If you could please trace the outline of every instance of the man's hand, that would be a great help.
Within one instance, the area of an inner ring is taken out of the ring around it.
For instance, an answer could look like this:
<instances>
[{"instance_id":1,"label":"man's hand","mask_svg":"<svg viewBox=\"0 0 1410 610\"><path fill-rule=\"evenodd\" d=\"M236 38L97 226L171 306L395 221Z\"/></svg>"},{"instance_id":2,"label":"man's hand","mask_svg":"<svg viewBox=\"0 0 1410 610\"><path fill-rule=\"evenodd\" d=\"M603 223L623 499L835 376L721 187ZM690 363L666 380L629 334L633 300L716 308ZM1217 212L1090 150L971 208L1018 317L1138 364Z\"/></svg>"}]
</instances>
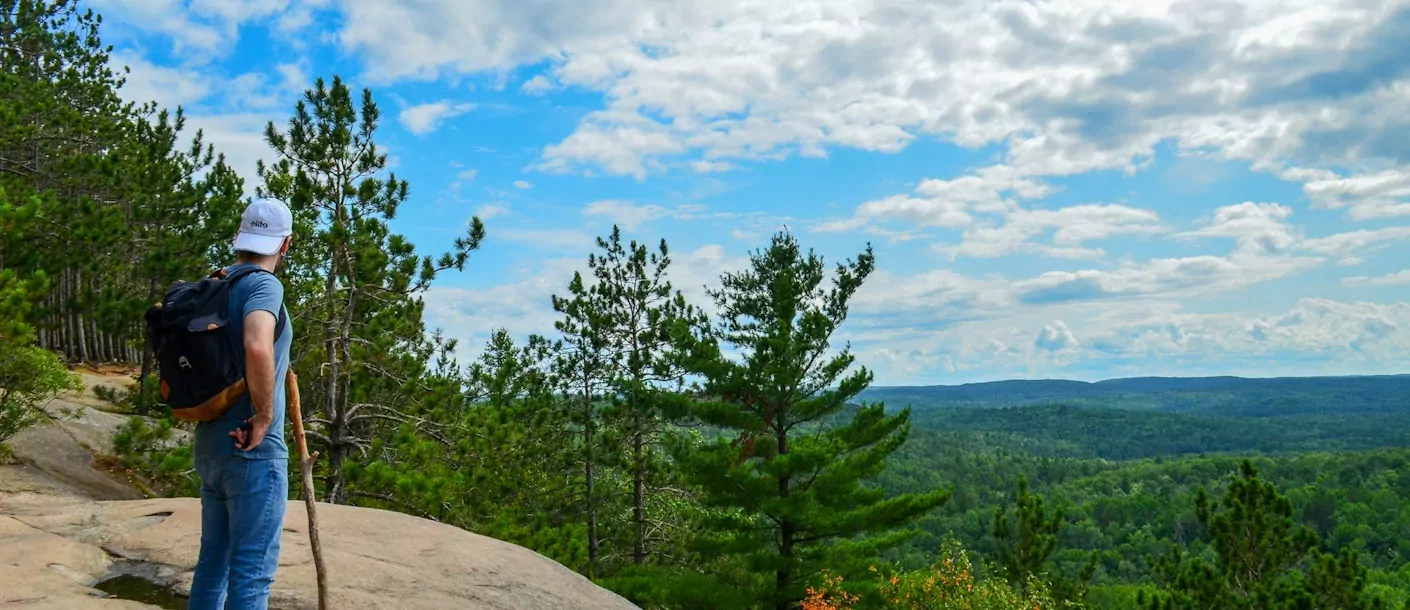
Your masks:
<instances>
[{"instance_id":1,"label":"man's hand","mask_svg":"<svg viewBox=\"0 0 1410 610\"><path fill-rule=\"evenodd\" d=\"M236 441L236 448L245 451L250 451L256 448L262 441L272 424L272 417L262 417L258 415L243 423L235 430L228 434Z\"/></svg>"}]
</instances>

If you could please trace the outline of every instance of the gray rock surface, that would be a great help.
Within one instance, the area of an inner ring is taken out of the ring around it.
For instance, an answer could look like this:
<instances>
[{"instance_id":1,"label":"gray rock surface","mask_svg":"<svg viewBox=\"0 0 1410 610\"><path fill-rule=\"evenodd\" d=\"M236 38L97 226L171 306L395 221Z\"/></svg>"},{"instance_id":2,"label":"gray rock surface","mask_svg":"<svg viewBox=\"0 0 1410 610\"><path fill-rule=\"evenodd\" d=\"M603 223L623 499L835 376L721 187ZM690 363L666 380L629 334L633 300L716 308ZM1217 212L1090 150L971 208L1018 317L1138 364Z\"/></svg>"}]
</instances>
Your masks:
<instances>
[{"instance_id":1,"label":"gray rock surface","mask_svg":"<svg viewBox=\"0 0 1410 610\"><path fill-rule=\"evenodd\" d=\"M636 607L559 564L527 549L445 525L393 512L319 504L319 517L330 575L332 606L340 610L404 609L535 610L628 610ZM26 608L118 608L147 606L96 598L92 586L120 565L140 564L149 567L148 575L184 595L188 591L199 548L200 501L187 498L100 502L34 492L0 492L0 608L13 603ZM280 563L271 600L275 609L315 609L315 577L306 532L306 518L302 503L288 504Z\"/></svg>"},{"instance_id":2,"label":"gray rock surface","mask_svg":"<svg viewBox=\"0 0 1410 610\"><path fill-rule=\"evenodd\" d=\"M96 584L119 573L134 573L186 595L199 549L200 507L198 499L109 500L137 494L130 486L93 467L90 448L101 448L123 417L90 409L82 419L57 420L13 443L22 463L0 466L0 608L71 610L154 608L146 604L103 597ZM325 557L330 574L331 606L337 610L410 610L433 609L502 610L631 610L635 606L568 569L528 549L427 520L389 511L320 504L318 508ZM315 575L308 543L305 506L301 501L288 504L279 567L270 606L278 610L316 609Z\"/></svg>"}]
</instances>

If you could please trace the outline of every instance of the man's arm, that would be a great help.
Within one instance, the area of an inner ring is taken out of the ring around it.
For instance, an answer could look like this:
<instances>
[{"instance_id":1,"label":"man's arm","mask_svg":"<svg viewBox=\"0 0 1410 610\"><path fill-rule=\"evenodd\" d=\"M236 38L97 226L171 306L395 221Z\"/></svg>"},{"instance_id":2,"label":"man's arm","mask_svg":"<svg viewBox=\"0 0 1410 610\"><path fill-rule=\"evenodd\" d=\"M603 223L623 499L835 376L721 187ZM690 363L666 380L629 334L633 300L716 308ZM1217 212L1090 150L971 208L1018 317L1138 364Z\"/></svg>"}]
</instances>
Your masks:
<instances>
[{"instance_id":1,"label":"man's arm","mask_svg":"<svg viewBox=\"0 0 1410 610\"><path fill-rule=\"evenodd\" d=\"M267 311L260 310L251 312L244 319L244 347L246 362L246 382L253 406L256 420L272 421L276 366L274 344L275 340L274 333L276 322L275 316Z\"/></svg>"},{"instance_id":2,"label":"man's arm","mask_svg":"<svg viewBox=\"0 0 1410 610\"><path fill-rule=\"evenodd\" d=\"M249 426L232 432L237 448L248 451L259 445L273 422L276 379L275 331L277 320L275 313L282 305L282 286L271 277L254 286L245 309L243 347L245 354L245 374L246 386L253 409L253 416L248 422Z\"/></svg>"}]
</instances>

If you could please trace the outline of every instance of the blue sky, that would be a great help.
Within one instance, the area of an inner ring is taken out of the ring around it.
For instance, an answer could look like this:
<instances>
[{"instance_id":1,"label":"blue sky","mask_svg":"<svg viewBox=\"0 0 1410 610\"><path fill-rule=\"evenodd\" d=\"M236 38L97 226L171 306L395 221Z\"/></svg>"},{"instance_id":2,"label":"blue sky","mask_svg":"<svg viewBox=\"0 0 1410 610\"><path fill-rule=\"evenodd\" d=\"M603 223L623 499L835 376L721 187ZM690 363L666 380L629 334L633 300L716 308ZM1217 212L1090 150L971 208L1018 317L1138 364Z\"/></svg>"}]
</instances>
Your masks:
<instances>
[{"instance_id":1,"label":"blue sky","mask_svg":"<svg viewBox=\"0 0 1410 610\"><path fill-rule=\"evenodd\" d=\"M283 122L304 87L335 74L372 91L385 117L378 138L413 195L393 225L429 253L445 247L477 213L490 235L464 273L444 275L426 296L430 322L462 341L466 358L499 326L519 336L552 329L551 301L614 222L633 238L672 245L675 284L703 305L705 287L785 226L832 261L851 256L871 242L880 268L860 294L843 337L883 384L955 383L1021 377L1095 379L1141 375L1300 375L1410 372L1410 56L1410 1L1374 1L931 2L916 0L603 0L588 2L508 2L501 0L89 0L105 18L105 40L115 46L114 62L132 68L125 96L182 108L254 186L254 160L272 157L260 135L267 121Z\"/></svg>"}]
</instances>

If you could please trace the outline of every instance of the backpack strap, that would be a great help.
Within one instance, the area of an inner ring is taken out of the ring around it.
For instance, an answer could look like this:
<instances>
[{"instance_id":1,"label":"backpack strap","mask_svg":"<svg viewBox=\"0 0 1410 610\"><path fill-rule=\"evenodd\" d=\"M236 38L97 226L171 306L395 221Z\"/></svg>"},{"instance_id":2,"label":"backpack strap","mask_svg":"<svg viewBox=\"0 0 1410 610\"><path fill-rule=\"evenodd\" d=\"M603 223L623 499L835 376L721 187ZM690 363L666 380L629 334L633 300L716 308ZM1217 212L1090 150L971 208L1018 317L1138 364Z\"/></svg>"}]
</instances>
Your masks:
<instances>
[{"instance_id":1,"label":"backpack strap","mask_svg":"<svg viewBox=\"0 0 1410 610\"><path fill-rule=\"evenodd\" d=\"M232 284L245 276L255 273L265 273L274 274L261 267L250 265L237 270L232 273L228 272L225 268L218 268L209 277L221 279ZM276 343L288 322L287 307L281 302L280 312L277 316L276 326L274 330L274 336Z\"/></svg>"},{"instance_id":2,"label":"backpack strap","mask_svg":"<svg viewBox=\"0 0 1410 610\"><path fill-rule=\"evenodd\" d=\"M287 308L281 301L281 306L274 333L275 342L277 342L288 322Z\"/></svg>"}]
</instances>

